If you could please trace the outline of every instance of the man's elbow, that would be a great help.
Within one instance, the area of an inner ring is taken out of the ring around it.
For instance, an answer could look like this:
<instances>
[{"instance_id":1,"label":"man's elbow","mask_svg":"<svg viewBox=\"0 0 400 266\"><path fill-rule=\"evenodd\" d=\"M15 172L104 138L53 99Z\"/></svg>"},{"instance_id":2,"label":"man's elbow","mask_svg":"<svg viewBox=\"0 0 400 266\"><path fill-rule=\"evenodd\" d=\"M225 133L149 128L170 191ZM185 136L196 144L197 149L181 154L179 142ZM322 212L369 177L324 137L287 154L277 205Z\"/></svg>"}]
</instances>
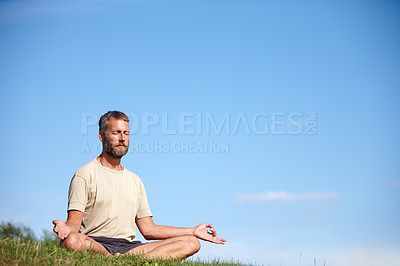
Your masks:
<instances>
[{"instance_id":1,"label":"man's elbow","mask_svg":"<svg viewBox=\"0 0 400 266\"><path fill-rule=\"evenodd\" d=\"M141 232L143 237L146 239L144 240L158 240L155 236L155 235L150 232Z\"/></svg>"},{"instance_id":2,"label":"man's elbow","mask_svg":"<svg viewBox=\"0 0 400 266\"><path fill-rule=\"evenodd\" d=\"M157 240L157 236L159 229L157 225L156 226L152 220L153 219L144 218L143 219L139 219L136 223L139 230L143 237L147 240Z\"/></svg>"}]
</instances>

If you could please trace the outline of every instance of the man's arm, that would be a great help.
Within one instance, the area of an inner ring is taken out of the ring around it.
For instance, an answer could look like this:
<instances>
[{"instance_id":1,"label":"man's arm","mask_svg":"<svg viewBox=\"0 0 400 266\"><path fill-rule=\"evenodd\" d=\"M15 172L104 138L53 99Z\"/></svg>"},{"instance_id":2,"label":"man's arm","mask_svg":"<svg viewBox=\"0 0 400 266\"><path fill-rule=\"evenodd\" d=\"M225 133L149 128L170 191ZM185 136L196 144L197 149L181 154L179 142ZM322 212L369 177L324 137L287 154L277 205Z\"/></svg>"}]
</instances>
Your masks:
<instances>
[{"instance_id":1,"label":"man's arm","mask_svg":"<svg viewBox=\"0 0 400 266\"><path fill-rule=\"evenodd\" d=\"M179 236L187 235L191 235L203 240L211 242L218 244L223 244L227 241L225 239L217 238L216 235L217 235L211 224L201 224L193 228L184 228L156 225L153 221L152 217L143 217L136 221L138 228L146 240L161 240ZM207 232L209 228L211 232Z\"/></svg>"},{"instance_id":2,"label":"man's arm","mask_svg":"<svg viewBox=\"0 0 400 266\"><path fill-rule=\"evenodd\" d=\"M68 217L66 222L64 222L60 220L56 220L52 221L54 225L53 231L57 234L59 238L63 240L63 239L67 238L70 233L78 233L82 222L83 214L82 212L74 210L70 210L72 211L68 211Z\"/></svg>"}]
</instances>

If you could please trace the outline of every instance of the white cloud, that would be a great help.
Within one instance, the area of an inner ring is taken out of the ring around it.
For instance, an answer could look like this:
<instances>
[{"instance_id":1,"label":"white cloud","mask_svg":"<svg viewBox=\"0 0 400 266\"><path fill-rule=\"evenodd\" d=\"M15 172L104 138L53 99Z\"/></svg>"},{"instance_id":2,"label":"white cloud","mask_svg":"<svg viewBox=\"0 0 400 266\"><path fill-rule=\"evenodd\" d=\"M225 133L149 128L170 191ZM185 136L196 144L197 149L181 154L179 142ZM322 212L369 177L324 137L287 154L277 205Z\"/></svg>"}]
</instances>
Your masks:
<instances>
[{"instance_id":1,"label":"white cloud","mask_svg":"<svg viewBox=\"0 0 400 266\"><path fill-rule=\"evenodd\" d=\"M335 199L338 197L336 193L310 193L298 194L290 193L283 191L277 192L273 191L269 191L265 193L260 193L238 194L234 195L235 202L239 203L256 202L266 203L273 202L278 202L299 201L322 201Z\"/></svg>"}]
</instances>

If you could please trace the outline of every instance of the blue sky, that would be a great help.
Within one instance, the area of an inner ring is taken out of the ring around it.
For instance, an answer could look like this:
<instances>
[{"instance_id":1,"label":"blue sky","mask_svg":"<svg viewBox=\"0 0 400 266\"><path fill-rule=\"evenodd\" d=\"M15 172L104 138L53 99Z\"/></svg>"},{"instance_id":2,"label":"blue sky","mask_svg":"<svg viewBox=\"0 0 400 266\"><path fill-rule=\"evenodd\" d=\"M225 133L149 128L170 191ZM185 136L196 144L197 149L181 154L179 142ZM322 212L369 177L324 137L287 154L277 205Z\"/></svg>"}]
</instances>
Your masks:
<instances>
[{"instance_id":1,"label":"blue sky","mask_svg":"<svg viewBox=\"0 0 400 266\"><path fill-rule=\"evenodd\" d=\"M96 121L107 110L122 110L131 116L131 149L122 164L139 175L145 184L155 221L161 224L190 227L203 222L212 222L220 236L229 239L226 247L205 243L197 257L231 259L267 265L312 265L315 257L320 265L361 265L400 265L400 163L399 119L400 81L400 4L396 1L139 1L118 0L28 1L0 1L0 109L3 114L0 134L4 148L1 154L0 219L24 223L40 234L42 229L52 230L51 219L65 219L68 186L73 173L100 153Z\"/></svg>"}]
</instances>

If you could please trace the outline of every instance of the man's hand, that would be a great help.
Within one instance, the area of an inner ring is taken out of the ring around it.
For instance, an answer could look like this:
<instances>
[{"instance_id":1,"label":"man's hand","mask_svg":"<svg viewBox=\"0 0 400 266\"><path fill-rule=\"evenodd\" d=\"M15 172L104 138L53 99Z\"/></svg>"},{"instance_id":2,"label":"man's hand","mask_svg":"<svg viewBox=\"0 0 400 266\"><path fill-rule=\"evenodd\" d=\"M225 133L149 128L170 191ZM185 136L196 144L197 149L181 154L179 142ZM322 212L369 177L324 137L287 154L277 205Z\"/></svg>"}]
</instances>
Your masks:
<instances>
[{"instance_id":1,"label":"man's hand","mask_svg":"<svg viewBox=\"0 0 400 266\"><path fill-rule=\"evenodd\" d=\"M60 220L53 220L52 222L54 225L53 231L57 234L60 239L63 240L68 237L68 236L71 232L70 228L68 227L66 223Z\"/></svg>"},{"instance_id":2,"label":"man's hand","mask_svg":"<svg viewBox=\"0 0 400 266\"><path fill-rule=\"evenodd\" d=\"M225 239L217 238L216 236L217 234L215 230L213 229L212 224L211 224L203 223L205 224L201 224L196 227L195 228L193 232L196 237L203 240L218 244L225 244L226 240ZM210 232L208 230L209 228Z\"/></svg>"}]
</instances>

